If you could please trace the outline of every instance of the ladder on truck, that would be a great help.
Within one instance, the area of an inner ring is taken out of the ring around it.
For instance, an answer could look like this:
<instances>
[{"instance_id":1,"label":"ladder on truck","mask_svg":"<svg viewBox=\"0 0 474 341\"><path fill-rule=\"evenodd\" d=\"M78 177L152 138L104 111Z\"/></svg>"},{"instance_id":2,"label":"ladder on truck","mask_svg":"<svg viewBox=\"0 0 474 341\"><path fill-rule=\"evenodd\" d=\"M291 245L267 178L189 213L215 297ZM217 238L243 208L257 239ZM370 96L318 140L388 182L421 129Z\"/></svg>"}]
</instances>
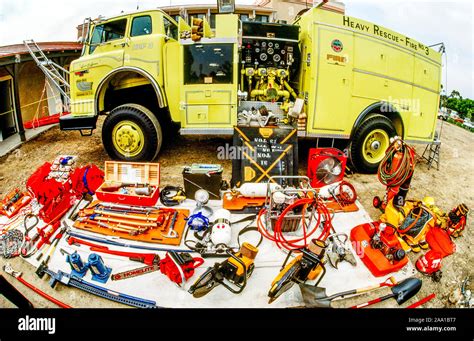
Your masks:
<instances>
[{"instance_id":1,"label":"ladder on truck","mask_svg":"<svg viewBox=\"0 0 474 341\"><path fill-rule=\"evenodd\" d=\"M36 43L33 39L29 40L24 40L23 42L28 51L35 62L40 69L45 75L52 85L56 87L64 98L65 111L69 111L70 99L70 86L67 80L69 71L59 65L48 58Z\"/></svg>"}]
</instances>

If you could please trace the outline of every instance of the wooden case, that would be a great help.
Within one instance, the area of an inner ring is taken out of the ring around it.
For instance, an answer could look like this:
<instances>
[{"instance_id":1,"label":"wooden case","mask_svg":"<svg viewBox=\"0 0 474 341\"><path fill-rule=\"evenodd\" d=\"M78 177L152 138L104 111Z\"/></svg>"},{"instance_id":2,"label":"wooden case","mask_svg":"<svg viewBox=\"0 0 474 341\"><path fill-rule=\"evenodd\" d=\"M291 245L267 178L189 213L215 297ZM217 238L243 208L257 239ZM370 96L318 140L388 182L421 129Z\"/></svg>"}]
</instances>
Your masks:
<instances>
[{"instance_id":1,"label":"wooden case","mask_svg":"<svg viewBox=\"0 0 474 341\"><path fill-rule=\"evenodd\" d=\"M105 167L104 171L105 175L104 182L96 192L97 198L102 201L118 203L130 205L147 206L155 206L159 198L160 167L159 163L124 162L110 161L105 161ZM148 195L125 194L121 193L104 191L101 189L123 183L149 185L152 189L152 193Z\"/></svg>"}]
</instances>

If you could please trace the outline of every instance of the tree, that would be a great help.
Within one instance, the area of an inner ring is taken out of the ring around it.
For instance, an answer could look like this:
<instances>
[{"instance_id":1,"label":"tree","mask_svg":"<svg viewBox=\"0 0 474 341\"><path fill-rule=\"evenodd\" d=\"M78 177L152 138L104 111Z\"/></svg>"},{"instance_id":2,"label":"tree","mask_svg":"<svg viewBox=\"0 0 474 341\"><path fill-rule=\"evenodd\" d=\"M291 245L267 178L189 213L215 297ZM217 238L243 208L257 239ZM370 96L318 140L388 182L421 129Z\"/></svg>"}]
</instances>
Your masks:
<instances>
[{"instance_id":1,"label":"tree","mask_svg":"<svg viewBox=\"0 0 474 341\"><path fill-rule=\"evenodd\" d=\"M474 101L468 98L463 98L460 93L460 92L456 90L452 90L451 94L443 99L443 95L440 96L440 102L444 101L443 103L447 109L451 109L457 112L461 118L471 117L474 113Z\"/></svg>"},{"instance_id":2,"label":"tree","mask_svg":"<svg viewBox=\"0 0 474 341\"><path fill-rule=\"evenodd\" d=\"M455 90L452 90L452 91L449 97L460 99L462 99L462 97L459 91Z\"/></svg>"}]
</instances>

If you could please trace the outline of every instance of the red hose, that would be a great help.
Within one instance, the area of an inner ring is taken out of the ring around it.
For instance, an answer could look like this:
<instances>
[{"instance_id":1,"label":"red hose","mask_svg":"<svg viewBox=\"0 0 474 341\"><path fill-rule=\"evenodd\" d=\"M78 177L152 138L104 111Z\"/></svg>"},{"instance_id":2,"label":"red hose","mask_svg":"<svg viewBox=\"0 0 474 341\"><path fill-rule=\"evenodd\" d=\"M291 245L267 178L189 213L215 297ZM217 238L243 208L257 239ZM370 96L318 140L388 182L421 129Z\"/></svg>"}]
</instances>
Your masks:
<instances>
[{"instance_id":1,"label":"red hose","mask_svg":"<svg viewBox=\"0 0 474 341\"><path fill-rule=\"evenodd\" d=\"M257 224L259 231L265 238L275 242L280 249L295 250L306 247L309 243L308 239L318 230L323 217L324 217L324 226L323 230L317 239L324 240L327 238L331 230L331 217L329 212L325 205L321 201L310 198L304 198L296 201L285 208L278 218L273 228L273 235L269 232L262 222L262 217L266 212L265 208L261 210L257 218ZM302 212L303 237L293 237L285 236L282 230L282 225L287 214L299 206L304 206ZM304 217L308 204L316 204L317 214L317 221L313 229L307 231L306 221Z\"/></svg>"},{"instance_id":2,"label":"red hose","mask_svg":"<svg viewBox=\"0 0 474 341\"><path fill-rule=\"evenodd\" d=\"M72 307L50 296L33 285L24 280L21 276L17 276L16 279L29 288L41 296L53 303L62 308L72 308Z\"/></svg>"}]
</instances>

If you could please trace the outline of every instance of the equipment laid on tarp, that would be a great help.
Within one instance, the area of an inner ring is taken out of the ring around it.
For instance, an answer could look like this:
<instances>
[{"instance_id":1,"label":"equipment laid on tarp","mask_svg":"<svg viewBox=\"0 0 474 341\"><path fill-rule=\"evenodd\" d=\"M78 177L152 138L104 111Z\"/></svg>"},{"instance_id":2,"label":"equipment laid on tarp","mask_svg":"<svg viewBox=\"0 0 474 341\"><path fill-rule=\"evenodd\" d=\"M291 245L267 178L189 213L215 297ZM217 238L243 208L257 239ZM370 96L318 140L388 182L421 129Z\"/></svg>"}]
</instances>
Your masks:
<instances>
[{"instance_id":1,"label":"equipment laid on tarp","mask_svg":"<svg viewBox=\"0 0 474 341\"><path fill-rule=\"evenodd\" d=\"M107 299L136 307L174 307L265 307L270 303L276 307L330 307L332 300L390 286L393 293L354 307L365 307L394 297L400 305L412 297L421 287L421 280L407 279L416 272L405 252L429 247L430 251L420 257L415 267L422 273L439 277L442 258L455 252L454 237L461 235L465 227L468 208L463 203L446 214L437 208L432 199L405 200L402 206L393 205L393 197L383 205L384 212L379 221L372 221L358 201L355 187L344 179L345 162L341 151L329 156L322 151L317 154L323 159L312 165L315 176L271 175L270 167L252 182L242 181L230 189L222 185L222 165L194 163L186 167L183 173L184 186L171 183L160 190L160 164L154 163L105 162L105 174L93 164L76 168L77 158L66 155L42 166L31 176L27 183L31 199L9 216L0 216L0 255L6 258L20 256L37 268L38 276L48 275L52 286L59 282ZM270 131L259 131L270 145L285 145L292 137L290 130L266 128ZM4 205L17 202L22 192L18 188L4 199ZM402 177L390 185L406 184L406 177ZM70 198L64 208L57 198ZM42 295L56 304L67 306L51 297ZM255 135L254 143L261 143L263 137ZM325 175L318 178L319 168L325 170ZM391 277L380 284L380 276ZM325 166L320 165L332 158L336 158ZM21 274L12 272L20 282ZM245 139L244 145L253 145Z\"/></svg>"},{"instance_id":2,"label":"equipment laid on tarp","mask_svg":"<svg viewBox=\"0 0 474 341\"><path fill-rule=\"evenodd\" d=\"M318 196L324 200L325 204L331 211L338 212L353 212L358 210L358 206L356 205L357 195L356 191L353 185L347 181L343 180L329 185L327 185L318 189Z\"/></svg>"},{"instance_id":3,"label":"equipment laid on tarp","mask_svg":"<svg viewBox=\"0 0 474 341\"><path fill-rule=\"evenodd\" d=\"M186 223L185 219L190 211L186 209L158 208L139 206L123 205L96 201L79 211L78 217L73 226L82 230L91 231L102 234L111 236L118 235L122 238L153 243L172 245L179 245L185 229Z\"/></svg>"}]
</instances>

